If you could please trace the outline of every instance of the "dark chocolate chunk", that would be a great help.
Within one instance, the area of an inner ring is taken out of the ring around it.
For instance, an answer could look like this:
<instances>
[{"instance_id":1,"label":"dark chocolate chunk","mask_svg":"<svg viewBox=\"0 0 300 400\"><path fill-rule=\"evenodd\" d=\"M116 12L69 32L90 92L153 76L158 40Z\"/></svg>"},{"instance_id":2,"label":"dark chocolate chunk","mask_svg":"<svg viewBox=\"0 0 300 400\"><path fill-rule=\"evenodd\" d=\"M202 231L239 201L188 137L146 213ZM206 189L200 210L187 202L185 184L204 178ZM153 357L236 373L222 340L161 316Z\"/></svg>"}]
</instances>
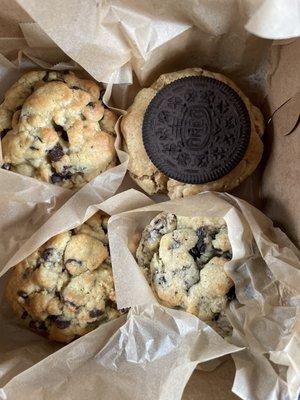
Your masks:
<instances>
[{"instance_id":1,"label":"dark chocolate chunk","mask_svg":"<svg viewBox=\"0 0 300 400\"><path fill-rule=\"evenodd\" d=\"M16 107L15 111L21 110L22 109L22 105L21 105L17 107Z\"/></svg>"},{"instance_id":2,"label":"dark chocolate chunk","mask_svg":"<svg viewBox=\"0 0 300 400\"><path fill-rule=\"evenodd\" d=\"M179 241L173 238L172 244L171 245L171 249L174 249L172 250L179 248L182 243Z\"/></svg>"},{"instance_id":3,"label":"dark chocolate chunk","mask_svg":"<svg viewBox=\"0 0 300 400\"><path fill-rule=\"evenodd\" d=\"M53 173L51 177L51 181L53 184L60 183L63 179L63 177L59 174L55 173L54 174Z\"/></svg>"},{"instance_id":4,"label":"dark chocolate chunk","mask_svg":"<svg viewBox=\"0 0 300 400\"><path fill-rule=\"evenodd\" d=\"M58 142L50 151L49 149L48 155L51 161L55 162L60 160L64 155L64 152L62 147Z\"/></svg>"},{"instance_id":5,"label":"dark chocolate chunk","mask_svg":"<svg viewBox=\"0 0 300 400\"><path fill-rule=\"evenodd\" d=\"M53 248L47 248L49 249L45 249L41 255L42 259L43 258L46 262L52 254L53 250Z\"/></svg>"},{"instance_id":6,"label":"dark chocolate chunk","mask_svg":"<svg viewBox=\"0 0 300 400\"><path fill-rule=\"evenodd\" d=\"M95 102L89 102L87 105L88 107L95 108L96 104Z\"/></svg>"},{"instance_id":7,"label":"dark chocolate chunk","mask_svg":"<svg viewBox=\"0 0 300 400\"><path fill-rule=\"evenodd\" d=\"M44 321L41 321L36 324L38 330L44 331L48 330L47 329L46 325Z\"/></svg>"},{"instance_id":8,"label":"dark chocolate chunk","mask_svg":"<svg viewBox=\"0 0 300 400\"><path fill-rule=\"evenodd\" d=\"M205 249L206 247L204 242L203 239L199 239L194 247L195 248L190 249L189 252L195 260L198 258L202 257L201 256L205 251Z\"/></svg>"},{"instance_id":9,"label":"dark chocolate chunk","mask_svg":"<svg viewBox=\"0 0 300 400\"><path fill-rule=\"evenodd\" d=\"M12 165L9 163L4 163L1 168L7 170L11 170Z\"/></svg>"},{"instance_id":10,"label":"dark chocolate chunk","mask_svg":"<svg viewBox=\"0 0 300 400\"><path fill-rule=\"evenodd\" d=\"M242 99L232 88L219 80L202 76L177 79L159 91L149 104L144 117L142 131L144 147L150 159L157 168L169 177L184 183L199 184L217 180L230 172L243 158L249 143L251 131L251 125L248 111Z\"/></svg>"},{"instance_id":11,"label":"dark chocolate chunk","mask_svg":"<svg viewBox=\"0 0 300 400\"><path fill-rule=\"evenodd\" d=\"M61 173L61 177L62 175L63 179L69 179L71 178L73 174L70 171L70 167L68 166L63 166L62 172Z\"/></svg>"},{"instance_id":12,"label":"dark chocolate chunk","mask_svg":"<svg viewBox=\"0 0 300 400\"><path fill-rule=\"evenodd\" d=\"M21 290L18 290L17 293L17 295L23 298L24 299L26 299L28 297L28 293L25 292Z\"/></svg>"},{"instance_id":13,"label":"dark chocolate chunk","mask_svg":"<svg viewBox=\"0 0 300 400\"><path fill-rule=\"evenodd\" d=\"M68 142L69 142L68 135L66 131L61 125L57 125L53 120L52 122L53 126L56 132L60 133L61 138L65 141Z\"/></svg>"},{"instance_id":14,"label":"dark chocolate chunk","mask_svg":"<svg viewBox=\"0 0 300 400\"><path fill-rule=\"evenodd\" d=\"M39 149L33 146L30 146L30 149L35 151Z\"/></svg>"},{"instance_id":15,"label":"dark chocolate chunk","mask_svg":"<svg viewBox=\"0 0 300 400\"><path fill-rule=\"evenodd\" d=\"M71 301L67 300L64 300L66 304L68 304L73 307L76 308L80 307L75 303Z\"/></svg>"},{"instance_id":16,"label":"dark chocolate chunk","mask_svg":"<svg viewBox=\"0 0 300 400\"><path fill-rule=\"evenodd\" d=\"M235 286L232 286L229 291L228 291L226 295L229 302L230 301L234 300L236 299Z\"/></svg>"},{"instance_id":17,"label":"dark chocolate chunk","mask_svg":"<svg viewBox=\"0 0 300 400\"><path fill-rule=\"evenodd\" d=\"M80 87L76 86L72 86L72 89L77 90L82 90Z\"/></svg>"},{"instance_id":18,"label":"dark chocolate chunk","mask_svg":"<svg viewBox=\"0 0 300 400\"><path fill-rule=\"evenodd\" d=\"M107 300L106 301L106 307L109 307L117 309L116 308L116 304L115 302L109 299Z\"/></svg>"},{"instance_id":19,"label":"dark chocolate chunk","mask_svg":"<svg viewBox=\"0 0 300 400\"><path fill-rule=\"evenodd\" d=\"M5 128L7 129L3 129L0 134L1 138L3 139L6 134L10 131L10 128Z\"/></svg>"},{"instance_id":20,"label":"dark chocolate chunk","mask_svg":"<svg viewBox=\"0 0 300 400\"><path fill-rule=\"evenodd\" d=\"M71 325L71 321L69 320L64 319L64 318L60 316L55 318L54 317L54 322L57 328L61 329L65 329L69 327Z\"/></svg>"},{"instance_id":21,"label":"dark chocolate chunk","mask_svg":"<svg viewBox=\"0 0 300 400\"><path fill-rule=\"evenodd\" d=\"M101 314L102 316L104 312L102 310L98 309L94 309L89 312L89 316L92 318L97 318L101 316Z\"/></svg>"},{"instance_id":22,"label":"dark chocolate chunk","mask_svg":"<svg viewBox=\"0 0 300 400\"><path fill-rule=\"evenodd\" d=\"M105 93L105 89L102 89L100 92L99 100L103 100L102 99ZM107 108L104 104L102 105Z\"/></svg>"},{"instance_id":23,"label":"dark chocolate chunk","mask_svg":"<svg viewBox=\"0 0 300 400\"><path fill-rule=\"evenodd\" d=\"M167 282L166 278L164 276L160 276L157 280L157 283L160 285L164 286Z\"/></svg>"},{"instance_id":24,"label":"dark chocolate chunk","mask_svg":"<svg viewBox=\"0 0 300 400\"><path fill-rule=\"evenodd\" d=\"M28 315L28 312L26 311L24 311L21 317L21 319L26 319Z\"/></svg>"},{"instance_id":25,"label":"dark chocolate chunk","mask_svg":"<svg viewBox=\"0 0 300 400\"><path fill-rule=\"evenodd\" d=\"M48 70L42 80L45 82L47 82L49 77L49 72Z\"/></svg>"},{"instance_id":26,"label":"dark chocolate chunk","mask_svg":"<svg viewBox=\"0 0 300 400\"><path fill-rule=\"evenodd\" d=\"M213 317L212 318L213 321L217 321L219 319L220 315L220 313L214 313Z\"/></svg>"}]
</instances>

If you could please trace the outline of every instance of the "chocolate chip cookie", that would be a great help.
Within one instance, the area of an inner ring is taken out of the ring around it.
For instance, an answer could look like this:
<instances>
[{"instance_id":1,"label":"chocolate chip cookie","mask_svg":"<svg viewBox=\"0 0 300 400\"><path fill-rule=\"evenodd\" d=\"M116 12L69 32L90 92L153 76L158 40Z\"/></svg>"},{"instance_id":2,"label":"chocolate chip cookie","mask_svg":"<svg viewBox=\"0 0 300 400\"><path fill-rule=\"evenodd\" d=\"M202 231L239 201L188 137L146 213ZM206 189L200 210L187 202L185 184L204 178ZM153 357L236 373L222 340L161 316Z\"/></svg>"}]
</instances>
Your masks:
<instances>
[{"instance_id":1,"label":"chocolate chip cookie","mask_svg":"<svg viewBox=\"0 0 300 400\"><path fill-rule=\"evenodd\" d=\"M133 103L121 121L121 126L125 148L129 156L129 170L132 177L142 189L151 195L158 193L165 193L171 198L179 198L189 196L206 190L229 191L237 186L255 170L262 156L263 146L261 139L264 129L263 117L259 109L253 105L243 92L227 76L197 68L192 68L162 75L148 88L142 89L136 96ZM197 180L190 174L193 168L193 175L197 175Z\"/></svg>"},{"instance_id":2,"label":"chocolate chip cookie","mask_svg":"<svg viewBox=\"0 0 300 400\"><path fill-rule=\"evenodd\" d=\"M72 72L33 71L25 74L6 92L4 101L0 107L0 129L2 141L3 161L2 168L70 189L78 189L102 172L115 165L116 159L114 126L117 118L113 112L105 108L101 100L101 87L95 82L79 78Z\"/></svg>"},{"instance_id":3,"label":"chocolate chip cookie","mask_svg":"<svg viewBox=\"0 0 300 400\"><path fill-rule=\"evenodd\" d=\"M117 309L115 301L115 292L111 264L109 255L107 233L107 223L108 217L98 212L83 224L71 231L64 232L52 238L32 254L14 267L6 288L6 297L15 312L25 324L38 333L46 336L51 340L62 342L68 342L96 328L100 324L117 317L121 314Z\"/></svg>"},{"instance_id":4,"label":"chocolate chip cookie","mask_svg":"<svg viewBox=\"0 0 300 400\"><path fill-rule=\"evenodd\" d=\"M221 218L193 217L184 217L169 213L161 213L155 217L143 231L136 255L139 264L159 301L165 306L182 309L197 316L202 320L212 325L220 333L224 336L230 332L230 327L224 313L227 304L234 292L233 282L224 269L224 264L232 258L232 252L225 221Z\"/></svg>"}]
</instances>

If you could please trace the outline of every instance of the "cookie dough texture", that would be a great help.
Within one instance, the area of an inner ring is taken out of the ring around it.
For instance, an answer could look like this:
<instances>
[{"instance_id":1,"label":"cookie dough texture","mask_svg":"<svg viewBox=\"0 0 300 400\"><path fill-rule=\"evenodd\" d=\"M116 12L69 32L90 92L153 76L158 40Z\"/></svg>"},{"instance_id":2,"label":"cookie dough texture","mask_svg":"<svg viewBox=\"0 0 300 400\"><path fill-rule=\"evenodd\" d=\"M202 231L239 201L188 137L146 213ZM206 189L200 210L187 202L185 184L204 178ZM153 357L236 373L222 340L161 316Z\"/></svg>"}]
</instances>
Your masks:
<instances>
[{"instance_id":1,"label":"cookie dough texture","mask_svg":"<svg viewBox=\"0 0 300 400\"><path fill-rule=\"evenodd\" d=\"M71 189L79 188L105 170L115 165L116 159L114 126L117 118L113 112L105 108L101 100L101 88L96 82L78 78L73 72L31 71L22 76L5 94L4 102L0 106L0 129L2 140L3 168L47 182Z\"/></svg>"},{"instance_id":2,"label":"cookie dough texture","mask_svg":"<svg viewBox=\"0 0 300 400\"><path fill-rule=\"evenodd\" d=\"M225 273L224 264L232 258L231 247L228 236L226 223L222 218L190 217L177 216L170 213L161 213L155 217L143 231L136 255L139 264L158 299L163 305L173 308L180 308L200 318L213 326L224 335L231 329L224 323L225 317L224 312L233 288L233 280Z\"/></svg>"},{"instance_id":3,"label":"cookie dough texture","mask_svg":"<svg viewBox=\"0 0 300 400\"><path fill-rule=\"evenodd\" d=\"M135 98L126 115L122 118L121 125L125 148L129 155L129 170L132 177L144 191L151 195L158 193L167 193L170 198L179 198L189 196L206 190L221 191L229 191L237 186L253 172L257 166L262 156L263 150L263 145L260 137L262 136L264 128L263 116L258 108L252 105L250 101L234 83L228 78L220 74L207 71L200 68L193 68L161 75L149 88L142 89ZM142 127L144 115L149 104L159 90L165 86L178 79L190 76L203 76L217 79L228 85L237 92L244 102L248 110L251 122L251 135L249 144L243 159L239 164L226 175L218 180L202 184L186 184L169 178L158 170L150 160L143 146L142 131Z\"/></svg>"},{"instance_id":4,"label":"cookie dough texture","mask_svg":"<svg viewBox=\"0 0 300 400\"><path fill-rule=\"evenodd\" d=\"M13 310L28 327L52 340L63 342L68 342L93 330L100 324L119 316L115 301L115 293L106 232L108 216L97 213L83 224L71 231L64 232L52 238L32 254L14 267L6 288L6 297Z\"/></svg>"}]
</instances>

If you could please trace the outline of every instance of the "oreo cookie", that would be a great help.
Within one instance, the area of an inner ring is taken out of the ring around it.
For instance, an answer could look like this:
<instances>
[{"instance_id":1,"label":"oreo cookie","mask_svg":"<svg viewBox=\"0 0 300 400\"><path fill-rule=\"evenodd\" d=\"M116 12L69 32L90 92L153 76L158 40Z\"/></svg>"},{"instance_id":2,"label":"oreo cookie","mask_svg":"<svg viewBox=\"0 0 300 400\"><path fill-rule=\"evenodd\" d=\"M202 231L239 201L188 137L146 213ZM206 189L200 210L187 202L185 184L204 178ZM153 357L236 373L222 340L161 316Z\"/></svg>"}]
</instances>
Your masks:
<instances>
[{"instance_id":1,"label":"oreo cookie","mask_svg":"<svg viewBox=\"0 0 300 400\"><path fill-rule=\"evenodd\" d=\"M249 143L251 132L251 123L248 111L242 99L231 87L216 79L200 76L195 76L178 79L161 89L151 101L145 113L142 130L144 146L148 156L154 165L163 173L169 177L181 182L192 184L201 184L217 180L229 173L243 158Z\"/></svg>"}]
</instances>

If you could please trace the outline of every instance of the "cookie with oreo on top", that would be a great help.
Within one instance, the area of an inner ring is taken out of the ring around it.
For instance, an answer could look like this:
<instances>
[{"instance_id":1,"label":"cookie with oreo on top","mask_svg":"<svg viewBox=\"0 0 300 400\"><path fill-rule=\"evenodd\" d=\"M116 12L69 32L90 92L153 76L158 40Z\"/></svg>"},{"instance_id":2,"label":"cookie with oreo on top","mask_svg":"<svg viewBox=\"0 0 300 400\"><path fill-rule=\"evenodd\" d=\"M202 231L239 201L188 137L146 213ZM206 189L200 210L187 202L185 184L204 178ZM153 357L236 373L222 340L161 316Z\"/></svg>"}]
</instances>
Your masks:
<instances>
[{"instance_id":1,"label":"cookie with oreo on top","mask_svg":"<svg viewBox=\"0 0 300 400\"><path fill-rule=\"evenodd\" d=\"M230 79L221 74L205 71L199 67L162 75L151 86L140 91L120 123L125 144L125 148L129 155L129 170L133 178L148 194L165 193L172 198L184 197L207 190L229 191L238 185L252 173L257 166L262 156L263 146L260 138L263 133L264 125L262 114Z\"/></svg>"}]
</instances>

